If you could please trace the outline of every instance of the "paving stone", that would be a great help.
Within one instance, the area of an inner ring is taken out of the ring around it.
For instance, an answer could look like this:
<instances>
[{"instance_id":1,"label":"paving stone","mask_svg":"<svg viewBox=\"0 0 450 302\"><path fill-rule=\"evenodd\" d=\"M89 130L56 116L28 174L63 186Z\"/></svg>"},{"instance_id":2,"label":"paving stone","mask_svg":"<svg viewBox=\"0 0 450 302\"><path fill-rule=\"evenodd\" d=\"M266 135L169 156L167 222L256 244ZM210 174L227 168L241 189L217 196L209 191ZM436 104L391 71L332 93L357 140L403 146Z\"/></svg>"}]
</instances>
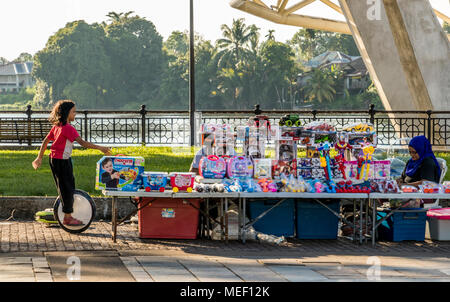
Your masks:
<instances>
[{"instance_id":1,"label":"paving stone","mask_svg":"<svg viewBox=\"0 0 450 302\"><path fill-rule=\"evenodd\" d=\"M268 268L266 266L255 259L245 259L241 260L229 259L219 259L217 260L229 269L246 282L286 282L287 280L282 277Z\"/></svg>"},{"instance_id":2,"label":"paving stone","mask_svg":"<svg viewBox=\"0 0 450 302\"><path fill-rule=\"evenodd\" d=\"M314 282L325 281L330 280L322 275L316 272L311 269L304 266L284 265L268 265L267 267L271 270L278 274L285 279L291 282Z\"/></svg>"},{"instance_id":3,"label":"paving stone","mask_svg":"<svg viewBox=\"0 0 450 302\"><path fill-rule=\"evenodd\" d=\"M366 276L361 274L360 275L359 271L342 265L335 265L331 266L322 264L315 264L311 265L306 265L306 267L311 269L327 277L328 278L341 278L346 277L346 278L350 277L361 278Z\"/></svg>"},{"instance_id":4,"label":"paving stone","mask_svg":"<svg viewBox=\"0 0 450 302\"><path fill-rule=\"evenodd\" d=\"M397 271L401 273L403 275L408 278L438 278L447 277L448 275L444 273L437 269L429 269L411 268L405 269L407 268L403 269L397 269Z\"/></svg>"},{"instance_id":5,"label":"paving stone","mask_svg":"<svg viewBox=\"0 0 450 302\"><path fill-rule=\"evenodd\" d=\"M35 276L36 282L53 282L53 279L51 273L41 272L35 272Z\"/></svg>"},{"instance_id":6,"label":"paving stone","mask_svg":"<svg viewBox=\"0 0 450 302\"><path fill-rule=\"evenodd\" d=\"M152 256L148 257L144 256L145 257L135 257L142 266L147 273L152 277L152 279L158 282L198 282L199 280L192 275L189 271L173 258L167 257L156 257Z\"/></svg>"},{"instance_id":7,"label":"paving stone","mask_svg":"<svg viewBox=\"0 0 450 302\"><path fill-rule=\"evenodd\" d=\"M0 275L0 282L34 282L36 281L34 277L1 277Z\"/></svg>"},{"instance_id":8,"label":"paving stone","mask_svg":"<svg viewBox=\"0 0 450 302\"><path fill-rule=\"evenodd\" d=\"M244 281L227 268L220 263L215 261L211 261L206 259L202 260L182 259L178 259L178 263L179 262L197 278L202 282L216 282L220 281L225 282L241 282Z\"/></svg>"}]
</instances>

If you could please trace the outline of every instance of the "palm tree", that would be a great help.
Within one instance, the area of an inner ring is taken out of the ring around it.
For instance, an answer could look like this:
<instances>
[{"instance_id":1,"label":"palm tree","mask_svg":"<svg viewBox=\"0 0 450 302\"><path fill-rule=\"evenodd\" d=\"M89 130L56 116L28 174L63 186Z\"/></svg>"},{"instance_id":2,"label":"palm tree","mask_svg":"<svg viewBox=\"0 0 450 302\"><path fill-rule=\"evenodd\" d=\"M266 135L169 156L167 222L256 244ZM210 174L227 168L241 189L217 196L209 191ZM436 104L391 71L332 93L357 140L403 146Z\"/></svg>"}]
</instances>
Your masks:
<instances>
[{"instance_id":1,"label":"palm tree","mask_svg":"<svg viewBox=\"0 0 450 302\"><path fill-rule=\"evenodd\" d=\"M268 40L275 40L274 34L272 34L276 31L274 30L268 30L268 34L265 36L267 39Z\"/></svg>"},{"instance_id":2,"label":"palm tree","mask_svg":"<svg viewBox=\"0 0 450 302\"><path fill-rule=\"evenodd\" d=\"M247 58L249 54L249 51L247 45L255 35L257 35L257 26L246 26L243 18L236 19L238 20L233 19L232 28L225 24L221 25L222 34L224 38L217 40L217 46L219 50L217 54L219 68L226 67L234 68Z\"/></svg>"},{"instance_id":3,"label":"palm tree","mask_svg":"<svg viewBox=\"0 0 450 302\"><path fill-rule=\"evenodd\" d=\"M114 22L116 21L120 21L122 18L127 19L130 14L134 13L134 11L129 11L125 13L123 13L109 12L106 16L110 18L110 21Z\"/></svg>"},{"instance_id":4,"label":"palm tree","mask_svg":"<svg viewBox=\"0 0 450 302\"><path fill-rule=\"evenodd\" d=\"M312 74L311 78L307 80L307 84L301 89L305 92L305 96L311 101L316 99L319 103L323 103L323 101L331 102L334 98L336 92L334 88L334 79L327 71L323 71L319 69L315 69Z\"/></svg>"}]
</instances>

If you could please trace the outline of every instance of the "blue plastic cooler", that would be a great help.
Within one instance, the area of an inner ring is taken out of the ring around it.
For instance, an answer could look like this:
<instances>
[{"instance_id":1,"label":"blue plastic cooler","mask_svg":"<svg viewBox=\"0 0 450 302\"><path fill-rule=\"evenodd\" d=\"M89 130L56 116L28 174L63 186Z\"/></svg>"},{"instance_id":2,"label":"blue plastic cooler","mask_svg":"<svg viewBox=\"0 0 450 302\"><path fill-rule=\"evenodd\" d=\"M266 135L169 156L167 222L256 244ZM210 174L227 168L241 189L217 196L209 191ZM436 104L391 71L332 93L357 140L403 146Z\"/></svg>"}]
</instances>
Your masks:
<instances>
[{"instance_id":1,"label":"blue plastic cooler","mask_svg":"<svg viewBox=\"0 0 450 302\"><path fill-rule=\"evenodd\" d=\"M297 238L302 239L337 239L339 218L320 204L315 201L306 200L296 201L297 223ZM323 201L327 206L339 214L340 206L340 200L334 200L330 202Z\"/></svg>"},{"instance_id":2,"label":"blue plastic cooler","mask_svg":"<svg viewBox=\"0 0 450 302\"><path fill-rule=\"evenodd\" d=\"M253 225L254 229L259 232L272 235L290 237L294 236L294 232L295 226L294 222L295 214L294 215L295 207L294 200L288 199L283 202L275 208L270 211ZM260 200L256 201L248 201L248 215L251 221L261 214L276 204L279 200Z\"/></svg>"},{"instance_id":3,"label":"blue plastic cooler","mask_svg":"<svg viewBox=\"0 0 450 302\"><path fill-rule=\"evenodd\" d=\"M421 212L396 212L382 223L378 228L379 240L396 241L411 240L420 241L424 241L425 237L426 217L426 211ZM377 212L378 216L378 220L380 220L386 216L390 212L388 211ZM406 210L424 210L419 208L417 209L403 209Z\"/></svg>"}]
</instances>

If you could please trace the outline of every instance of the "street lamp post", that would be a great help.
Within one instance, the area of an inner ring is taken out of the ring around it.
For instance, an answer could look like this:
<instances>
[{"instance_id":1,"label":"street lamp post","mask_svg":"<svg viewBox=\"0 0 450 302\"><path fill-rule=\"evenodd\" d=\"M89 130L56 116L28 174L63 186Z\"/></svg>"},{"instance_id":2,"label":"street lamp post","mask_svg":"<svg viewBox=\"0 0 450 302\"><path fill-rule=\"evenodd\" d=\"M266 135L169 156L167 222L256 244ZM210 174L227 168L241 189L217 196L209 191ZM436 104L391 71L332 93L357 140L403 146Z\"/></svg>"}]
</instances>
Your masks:
<instances>
[{"instance_id":1,"label":"street lamp post","mask_svg":"<svg viewBox=\"0 0 450 302\"><path fill-rule=\"evenodd\" d=\"M195 123L194 119L195 107L195 72L194 39L194 35L193 12L193 0L190 0L190 63L189 74L190 78L189 83L190 83L189 104L190 126L190 146L194 146L195 142Z\"/></svg>"}]
</instances>

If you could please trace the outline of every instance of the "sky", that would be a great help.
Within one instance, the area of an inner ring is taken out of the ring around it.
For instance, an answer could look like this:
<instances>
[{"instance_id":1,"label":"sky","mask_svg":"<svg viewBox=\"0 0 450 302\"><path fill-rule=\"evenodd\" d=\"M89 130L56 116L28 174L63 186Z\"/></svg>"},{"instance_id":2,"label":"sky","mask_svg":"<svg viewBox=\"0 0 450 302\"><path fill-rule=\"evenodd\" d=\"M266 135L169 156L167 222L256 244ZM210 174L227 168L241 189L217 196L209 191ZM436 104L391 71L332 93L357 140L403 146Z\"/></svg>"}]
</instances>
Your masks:
<instances>
[{"instance_id":1,"label":"sky","mask_svg":"<svg viewBox=\"0 0 450 302\"><path fill-rule=\"evenodd\" d=\"M124 12L133 11L138 15L154 23L158 32L163 36L164 40L175 30L182 31L189 29L189 0L49 0L14 0L12 1L2 1L0 8L0 31L1 35L0 50L0 56L12 61L23 52L34 54L45 47L48 38L69 22L82 19L89 23L106 21L108 12ZM229 4L229 0L194 0L194 31L202 36L207 40L214 42L221 37L220 25L224 24L231 25L234 18L244 18L247 25L254 24L259 27L261 36L267 35L269 29L275 30L274 35L277 41L284 42L292 37L299 28L292 26L277 24L233 8ZM301 14L316 16L345 21L344 17L327 6L320 2L315 2L300 10ZM449 0L430 0L432 6L450 17L450 7ZM266 1L264 3L275 4L275 0ZM292 3L298 3L291 0Z\"/></svg>"}]
</instances>

